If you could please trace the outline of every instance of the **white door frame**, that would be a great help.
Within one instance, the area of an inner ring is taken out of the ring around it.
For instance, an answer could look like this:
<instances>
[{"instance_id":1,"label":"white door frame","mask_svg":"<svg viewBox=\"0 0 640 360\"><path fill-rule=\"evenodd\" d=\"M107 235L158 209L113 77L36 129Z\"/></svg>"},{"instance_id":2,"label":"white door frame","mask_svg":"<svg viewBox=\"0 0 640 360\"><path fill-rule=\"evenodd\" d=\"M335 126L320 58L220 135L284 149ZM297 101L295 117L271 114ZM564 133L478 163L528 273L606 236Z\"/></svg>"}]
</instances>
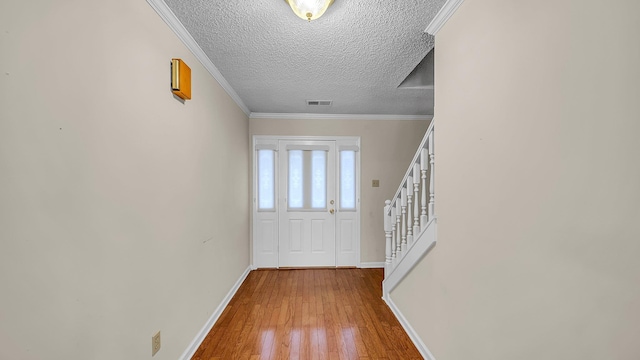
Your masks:
<instances>
[{"instance_id":1,"label":"white door frame","mask_svg":"<svg viewBox=\"0 0 640 360\"><path fill-rule=\"evenodd\" d=\"M355 266L360 267L361 223L361 214L360 191L361 186L360 143L360 136L288 136L254 135L252 139L251 149L252 155L252 221L251 242L252 268L279 268L278 252L278 229L281 193L279 194L279 183L277 171L279 167L277 153L274 157L276 161L275 166L276 171L275 188L275 209L270 211L258 211L257 188L257 146L277 149L278 141L283 140L291 140L336 141L336 153L339 158L339 148L353 148L358 149L356 153L356 202L354 238L355 258L347 264L336 262L337 266ZM340 213L339 208L336 207L336 258L338 254L338 238ZM336 200L339 196L339 167L336 163ZM350 218L354 218L354 212L350 212Z\"/></svg>"}]
</instances>

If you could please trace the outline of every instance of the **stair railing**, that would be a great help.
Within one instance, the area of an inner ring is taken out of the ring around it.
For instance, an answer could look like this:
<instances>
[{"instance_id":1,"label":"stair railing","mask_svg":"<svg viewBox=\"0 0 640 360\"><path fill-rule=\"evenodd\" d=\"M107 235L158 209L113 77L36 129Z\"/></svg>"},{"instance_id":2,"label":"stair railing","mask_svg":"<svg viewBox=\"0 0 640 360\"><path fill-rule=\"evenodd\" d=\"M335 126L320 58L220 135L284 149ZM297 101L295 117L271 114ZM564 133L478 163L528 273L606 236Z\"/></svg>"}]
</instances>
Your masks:
<instances>
[{"instance_id":1,"label":"stair railing","mask_svg":"<svg viewBox=\"0 0 640 360\"><path fill-rule=\"evenodd\" d=\"M435 163L434 144L434 120L431 124L424 136L393 199L385 201L384 214L384 227L386 243L385 270L385 279L393 272L411 250L416 242L420 240L426 229L435 223L434 167ZM402 267L410 270L414 264ZM427 249L423 245L418 248ZM410 258L415 259L416 255Z\"/></svg>"}]
</instances>

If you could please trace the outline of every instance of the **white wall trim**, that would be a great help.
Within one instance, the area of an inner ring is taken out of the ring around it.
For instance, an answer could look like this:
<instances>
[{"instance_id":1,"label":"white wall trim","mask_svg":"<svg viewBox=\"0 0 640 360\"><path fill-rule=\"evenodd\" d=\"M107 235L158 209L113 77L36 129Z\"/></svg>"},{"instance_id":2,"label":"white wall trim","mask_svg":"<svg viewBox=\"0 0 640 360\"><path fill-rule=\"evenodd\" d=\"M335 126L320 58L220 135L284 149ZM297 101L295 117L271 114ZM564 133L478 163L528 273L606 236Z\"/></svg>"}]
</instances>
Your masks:
<instances>
[{"instance_id":1,"label":"white wall trim","mask_svg":"<svg viewBox=\"0 0 640 360\"><path fill-rule=\"evenodd\" d=\"M253 135L254 145L259 141L272 141L276 142L279 140L315 140L330 141L334 140L339 142L354 141L354 144L359 145L361 136L307 136L285 135Z\"/></svg>"},{"instance_id":2,"label":"white wall trim","mask_svg":"<svg viewBox=\"0 0 640 360\"><path fill-rule=\"evenodd\" d=\"M179 359L184 360L189 360L195 353L211 329L233 297L252 269L250 265L243 273L218 306L211 316Z\"/></svg>"},{"instance_id":3,"label":"white wall trim","mask_svg":"<svg viewBox=\"0 0 640 360\"><path fill-rule=\"evenodd\" d=\"M251 113L240 97L226 80L206 54L196 42L188 31L163 0L146 0L150 5L158 14L162 19L201 63L248 117Z\"/></svg>"},{"instance_id":4,"label":"white wall trim","mask_svg":"<svg viewBox=\"0 0 640 360\"><path fill-rule=\"evenodd\" d=\"M414 344L425 360L435 360L435 358L419 336L395 304L388 294L382 298L387 304L411 339Z\"/></svg>"},{"instance_id":5,"label":"white wall trim","mask_svg":"<svg viewBox=\"0 0 640 360\"><path fill-rule=\"evenodd\" d=\"M250 115L250 119L274 119L297 120L431 120L434 115L397 115L375 114L323 114L301 113L260 113L252 112Z\"/></svg>"},{"instance_id":6,"label":"white wall trim","mask_svg":"<svg viewBox=\"0 0 640 360\"><path fill-rule=\"evenodd\" d=\"M431 35L435 36L437 33L455 12L463 2L465 0L448 0L432 20L425 30L425 32Z\"/></svg>"},{"instance_id":7,"label":"white wall trim","mask_svg":"<svg viewBox=\"0 0 640 360\"><path fill-rule=\"evenodd\" d=\"M384 268L385 264L384 262L361 262L359 266L359 268Z\"/></svg>"}]
</instances>

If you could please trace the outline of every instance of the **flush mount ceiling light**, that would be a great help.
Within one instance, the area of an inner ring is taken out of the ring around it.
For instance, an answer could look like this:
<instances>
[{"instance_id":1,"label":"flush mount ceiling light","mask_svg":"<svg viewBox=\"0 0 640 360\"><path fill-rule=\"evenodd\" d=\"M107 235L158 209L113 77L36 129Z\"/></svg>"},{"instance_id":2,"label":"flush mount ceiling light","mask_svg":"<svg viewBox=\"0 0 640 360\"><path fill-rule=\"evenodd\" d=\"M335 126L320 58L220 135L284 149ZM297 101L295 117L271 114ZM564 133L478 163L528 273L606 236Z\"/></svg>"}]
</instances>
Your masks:
<instances>
[{"instance_id":1,"label":"flush mount ceiling light","mask_svg":"<svg viewBox=\"0 0 640 360\"><path fill-rule=\"evenodd\" d=\"M284 0L288 3L295 14L302 19L308 20L309 21L317 19L322 16L334 0Z\"/></svg>"}]
</instances>

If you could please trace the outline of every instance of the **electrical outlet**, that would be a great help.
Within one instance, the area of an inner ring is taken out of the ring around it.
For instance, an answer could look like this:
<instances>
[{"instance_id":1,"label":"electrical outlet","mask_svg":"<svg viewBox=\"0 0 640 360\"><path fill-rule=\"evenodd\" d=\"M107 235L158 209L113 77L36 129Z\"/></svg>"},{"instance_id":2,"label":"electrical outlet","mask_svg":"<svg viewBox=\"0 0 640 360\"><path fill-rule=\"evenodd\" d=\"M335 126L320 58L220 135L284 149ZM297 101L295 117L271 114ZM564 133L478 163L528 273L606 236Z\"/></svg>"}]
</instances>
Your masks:
<instances>
[{"instance_id":1,"label":"electrical outlet","mask_svg":"<svg viewBox=\"0 0 640 360\"><path fill-rule=\"evenodd\" d=\"M379 180L372 180L372 187L379 187L380 185Z\"/></svg>"},{"instance_id":2,"label":"electrical outlet","mask_svg":"<svg viewBox=\"0 0 640 360\"><path fill-rule=\"evenodd\" d=\"M152 356L153 356L160 350L161 344L161 335L159 330L152 338Z\"/></svg>"}]
</instances>

